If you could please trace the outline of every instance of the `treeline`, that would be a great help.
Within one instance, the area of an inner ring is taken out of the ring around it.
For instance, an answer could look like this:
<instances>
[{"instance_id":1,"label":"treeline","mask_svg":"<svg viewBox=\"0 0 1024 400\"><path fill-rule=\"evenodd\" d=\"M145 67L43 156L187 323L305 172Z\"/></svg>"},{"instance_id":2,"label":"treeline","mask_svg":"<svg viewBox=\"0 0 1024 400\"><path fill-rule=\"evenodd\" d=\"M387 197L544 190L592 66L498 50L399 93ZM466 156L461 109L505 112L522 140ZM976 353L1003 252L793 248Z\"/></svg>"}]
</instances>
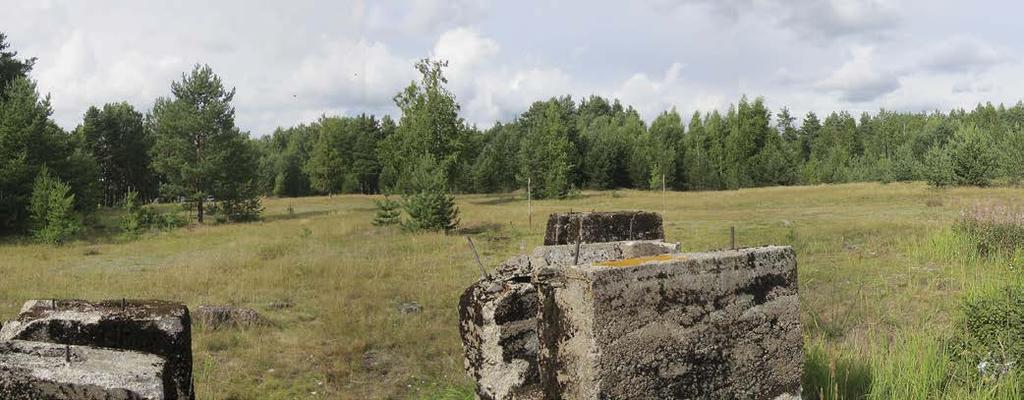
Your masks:
<instances>
[{"instance_id":1,"label":"treeline","mask_svg":"<svg viewBox=\"0 0 1024 400\"><path fill-rule=\"evenodd\" d=\"M144 115L125 102L88 108L81 124L69 133L53 122L49 97L40 95L29 75L35 63L35 58L20 59L0 33L0 234L29 233L41 242L60 243L82 230L88 217L101 205L111 206L159 199L180 203L196 211L200 224L211 210L219 221L240 221L256 219L262 210L256 176L261 156L254 141L234 126L233 89L228 89L209 67L199 65L170 86L170 95L156 99L152 109ZM139 209L133 203L126 208Z\"/></svg>"},{"instance_id":2,"label":"treeline","mask_svg":"<svg viewBox=\"0 0 1024 400\"><path fill-rule=\"evenodd\" d=\"M451 149L440 152L449 156L452 191L486 193L525 189L529 180L534 197L561 198L576 189L625 189L720 190L762 186L877 181L885 182L924 180L936 185L988 185L995 181L1018 184L1024 176L1024 103L1008 107L983 104L970 111L903 113L884 110L874 114L837 111L821 117L812 112L798 118L785 108L774 112L766 107L762 98L742 98L726 111L696 112L685 119L674 110L665 111L647 125L636 110L617 101L594 96L577 101L568 96L536 102L514 120L480 131L467 126L468 133L451 134ZM388 164L396 164L385 144L396 128L390 118L358 117L324 117L317 123L279 130L258 140L262 148L261 186L267 195L290 196L333 193L376 193L393 189L398 180L386 172Z\"/></svg>"},{"instance_id":3,"label":"treeline","mask_svg":"<svg viewBox=\"0 0 1024 400\"><path fill-rule=\"evenodd\" d=\"M180 202L193 210L200 223L211 210L218 220L242 221L260 218L260 196L300 196L342 193L396 194L415 225L448 230L458 221L451 193L516 191L529 186L535 198L561 198L583 189L616 189L720 190L774 185L925 180L935 185L987 185L993 182L1019 183L1024 176L1024 106L980 105L969 111L903 113L884 110L855 116L845 111L795 116L788 109L770 110L762 98L743 98L725 111L696 112L686 117L673 110L664 111L648 125L633 107L599 96L577 99L567 96L538 101L510 121L482 130L465 122L455 96L447 89L443 62L424 60L415 65L422 77L394 96L401 115L397 122L386 116L325 116L313 123L283 128L255 140L234 125L233 89L228 89L209 67L200 65L170 85L170 95L156 100L151 110L143 112L124 102L88 108L80 125L68 133L52 122L49 98L40 95L28 75L36 60L19 58L0 36L0 233L41 232L49 220L65 221L87 216L99 206L119 206L124 200Z\"/></svg>"}]
</instances>

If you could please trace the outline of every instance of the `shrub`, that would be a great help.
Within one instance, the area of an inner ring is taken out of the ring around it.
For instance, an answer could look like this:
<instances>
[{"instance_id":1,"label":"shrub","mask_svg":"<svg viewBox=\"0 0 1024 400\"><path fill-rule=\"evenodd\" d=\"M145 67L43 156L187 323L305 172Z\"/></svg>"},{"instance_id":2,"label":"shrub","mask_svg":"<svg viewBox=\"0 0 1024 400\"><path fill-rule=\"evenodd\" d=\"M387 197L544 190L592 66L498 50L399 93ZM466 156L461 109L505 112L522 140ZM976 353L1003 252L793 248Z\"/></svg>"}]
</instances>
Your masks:
<instances>
[{"instance_id":1,"label":"shrub","mask_svg":"<svg viewBox=\"0 0 1024 400\"><path fill-rule=\"evenodd\" d=\"M138 192L134 191L128 191L122 204L122 207L125 212L120 224L123 232L129 235L135 235L143 229L148 218L145 214L145 209L138 204Z\"/></svg>"},{"instance_id":2,"label":"shrub","mask_svg":"<svg viewBox=\"0 0 1024 400\"><path fill-rule=\"evenodd\" d=\"M979 204L962 211L960 216L954 226L954 232L965 237L968 241L974 244L978 252L982 255L1000 255L1009 256L1016 255L1024 244L1024 210L1003 204L991 204L983 205Z\"/></svg>"},{"instance_id":3,"label":"shrub","mask_svg":"<svg viewBox=\"0 0 1024 400\"><path fill-rule=\"evenodd\" d=\"M137 198L137 192L130 191L126 196L122 204L125 213L121 220L120 226L125 234L129 236L135 236L143 231L151 229L168 230L178 228L184 226L187 222L184 218L172 213L160 213L154 207L146 205L140 205Z\"/></svg>"},{"instance_id":4,"label":"shrub","mask_svg":"<svg viewBox=\"0 0 1024 400\"><path fill-rule=\"evenodd\" d=\"M1014 373L1024 358L1024 341L1020 340L1024 335L1024 287L1018 284L1007 287L986 290L968 295L961 305L961 314L956 322L957 328L951 347L951 355L955 364L956 379L967 384L978 383L991 383Z\"/></svg>"},{"instance_id":5,"label":"shrub","mask_svg":"<svg viewBox=\"0 0 1024 400\"><path fill-rule=\"evenodd\" d=\"M987 186L996 173L996 154L992 149L992 144L988 135L979 131L975 126L964 126L957 130L953 140L950 144L950 155L953 171L957 185Z\"/></svg>"},{"instance_id":6,"label":"shrub","mask_svg":"<svg viewBox=\"0 0 1024 400\"><path fill-rule=\"evenodd\" d=\"M430 156L420 158L415 168L402 178L405 182L403 190L403 206L410 219L403 223L403 228L410 231L420 231L424 230L439 231L450 231L456 228L459 222L458 217L458 210L455 206L453 196L447 194L447 180L444 169Z\"/></svg>"},{"instance_id":7,"label":"shrub","mask_svg":"<svg viewBox=\"0 0 1024 400\"><path fill-rule=\"evenodd\" d=\"M394 225L400 223L401 211L401 203L386 197L382 200L376 201L377 210L372 224L378 226L385 226Z\"/></svg>"},{"instance_id":8,"label":"shrub","mask_svg":"<svg viewBox=\"0 0 1024 400\"><path fill-rule=\"evenodd\" d=\"M447 232L456 229L459 223L458 210L454 203L454 197L445 193L436 191L423 191L404 197L404 208L411 218L403 223L403 227L410 231L443 231Z\"/></svg>"},{"instance_id":9,"label":"shrub","mask_svg":"<svg viewBox=\"0 0 1024 400\"><path fill-rule=\"evenodd\" d=\"M30 212L31 232L34 238L40 242L52 244L61 244L83 229L81 218L74 210L75 195L71 193L71 189L68 184L50 175L47 169L43 168L37 177L34 184L30 204Z\"/></svg>"},{"instance_id":10,"label":"shrub","mask_svg":"<svg viewBox=\"0 0 1024 400\"><path fill-rule=\"evenodd\" d=\"M931 148L925 155L922 167L922 176L930 186L937 187L944 187L952 185L957 181L954 173L953 162L948 151L944 148L937 145Z\"/></svg>"}]
</instances>

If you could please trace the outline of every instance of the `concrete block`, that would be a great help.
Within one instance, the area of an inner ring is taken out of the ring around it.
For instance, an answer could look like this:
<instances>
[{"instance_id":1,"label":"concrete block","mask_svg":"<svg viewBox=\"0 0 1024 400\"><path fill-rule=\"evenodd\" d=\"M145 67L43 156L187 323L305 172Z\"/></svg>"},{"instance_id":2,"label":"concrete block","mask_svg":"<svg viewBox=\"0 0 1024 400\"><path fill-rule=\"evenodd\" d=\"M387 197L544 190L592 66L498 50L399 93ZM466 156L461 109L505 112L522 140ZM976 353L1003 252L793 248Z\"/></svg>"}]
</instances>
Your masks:
<instances>
[{"instance_id":1,"label":"concrete block","mask_svg":"<svg viewBox=\"0 0 1024 400\"><path fill-rule=\"evenodd\" d=\"M638 240L661 240L665 238L661 216L655 212L633 211L621 211L617 212L592 212L556 213L549 216L544 245L555 245L574 244L578 239L583 243L591 243Z\"/></svg>"},{"instance_id":2,"label":"concrete block","mask_svg":"<svg viewBox=\"0 0 1024 400\"><path fill-rule=\"evenodd\" d=\"M460 328L465 352L467 372L477 381L477 394L480 399L520 400L541 398L537 360L538 345L537 330L538 297L536 289L530 281L534 268L569 265L575 260L575 245L537 247L532 254L515 256L498 266L496 274L469 287L460 298ZM678 252L678 244L670 244L658 241L630 241L621 242L586 244L580 246L579 262L595 262Z\"/></svg>"},{"instance_id":3,"label":"concrete block","mask_svg":"<svg viewBox=\"0 0 1024 400\"><path fill-rule=\"evenodd\" d=\"M0 399L9 400L163 400L176 398L174 392L165 385L166 367L164 359L155 355L123 350L102 349L37 342L10 341L0 343Z\"/></svg>"},{"instance_id":4,"label":"concrete block","mask_svg":"<svg viewBox=\"0 0 1024 400\"><path fill-rule=\"evenodd\" d=\"M540 382L547 398L570 399L688 399L770 399L799 397L803 358L797 291L796 255L791 248L776 246L726 251L655 256L537 270L535 276L541 311L538 320Z\"/></svg>"},{"instance_id":5,"label":"concrete block","mask_svg":"<svg viewBox=\"0 0 1024 400\"><path fill-rule=\"evenodd\" d=\"M167 399L194 399L192 375L191 321L188 309L183 305L171 302L144 300L114 300L94 303L80 300L31 300L25 303L17 319L6 324L0 331L0 341L21 340L128 350L154 354L165 359L170 380L167 386L175 394Z\"/></svg>"}]
</instances>

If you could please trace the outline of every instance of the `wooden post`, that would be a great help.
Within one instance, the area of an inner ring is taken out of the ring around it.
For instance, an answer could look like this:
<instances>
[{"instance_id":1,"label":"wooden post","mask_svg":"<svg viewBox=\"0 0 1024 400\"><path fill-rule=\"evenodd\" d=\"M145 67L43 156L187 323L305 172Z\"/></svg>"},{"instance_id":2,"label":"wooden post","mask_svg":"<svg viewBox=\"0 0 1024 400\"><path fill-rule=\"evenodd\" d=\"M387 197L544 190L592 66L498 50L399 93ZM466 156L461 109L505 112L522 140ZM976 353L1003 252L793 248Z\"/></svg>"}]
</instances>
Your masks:
<instances>
[{"instance_id":1,"label":"wooden post","mask_svg":"<svg viewBox=\"0 0 1024 400\"><path fill-rule=\"evenodd\" d=\"M736 249L736 241L735 228L734 226L730 226L730 237L731 249L734 250Z\"/></svg>"},{"instance_id":2,"label":"wooden post","mask_svg":"<svg viewBox=\"0 0 1024 400\"><path fill-rule=\"evenodd\" d=\"M527 196L528 194L528 224L531 229L532 227L532 203L531 182L531 178L528 177Z\"/></svg>"},{"instance_id":3,"label":"wooden post","mask_svg":"<svg viewBox=\"0 0 1024 400\"><path fill-rule=\"evenodd\" d=\"M664 173L661 175L662 179L662 207L662 218L665 218L666 208L666 197L665 199L666 192L666 186L665 177Z\"/></svg>"},{"instance_id":4,"label":"wooden post","mask_svg":"<svg viewBox=\"0 0 1024 400\"><path fill-rule=\"evenodd\" d=\"M482 274L482 278L489 278L489 275L486 270L481 261L478 253L473 242L469 236L466 236L466 239L475 257L478 266Z\"/></svg>"}]
</instances>

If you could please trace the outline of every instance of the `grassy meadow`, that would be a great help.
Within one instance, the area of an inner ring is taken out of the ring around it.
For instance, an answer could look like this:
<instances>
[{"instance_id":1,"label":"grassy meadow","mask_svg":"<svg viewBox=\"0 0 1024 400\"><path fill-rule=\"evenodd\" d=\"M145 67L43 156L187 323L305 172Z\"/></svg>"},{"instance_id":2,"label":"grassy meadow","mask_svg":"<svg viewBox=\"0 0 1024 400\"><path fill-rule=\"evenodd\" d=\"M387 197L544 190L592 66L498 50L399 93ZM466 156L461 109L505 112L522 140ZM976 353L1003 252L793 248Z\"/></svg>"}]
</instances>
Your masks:
<instances>
[{"instance_id":1,"label":"grassy meadow","mask_svg":"<svg viewBox=\"0 0 1024 400\"><path fill-rule=\"evenodd\" d=\"M265 200L265 220L259 223L197 226L126 239L117 234L117 212L105 210L90 238L59 247L12 242L0 244L0 319L14 318L23 301L33 298L151 298L177 300L193 307L203 304L233 304L257 309L274 324L247 330L193 331L197 394L200 399L262 399L471 398L471 383L463 371L456 308L458 295L480 275L463 236L471 234L485 264L492 266L518 252L541 244L547 214L556 211L638 209L664 212L667 240L680 242L685 252L721 248L728 245L730 225L736 227L738 245L790 244L797 250L803 326L808 360L804 394L832 398L930 398L939 393L951 398L1013 398L1017 382L1000 382L978 387L945 385L946 358L937 338L951 334L963 296L1014 281L1019 273L1013 259L974 256L950 229L962 209L980 201L1021 199L1024 190L1004 188L929 189L922 184L871 184L764 188L734 191L670 193L631 191L587 192L572 200L534 201L532 227L528 222L527 202L519 194L458 196L463 229L457 234L410 234L370 225L374 211L373 196L344 196ZM423 305L420 313L401 314L397 307L407 301Z\"/></svg>"}]
</instances>

